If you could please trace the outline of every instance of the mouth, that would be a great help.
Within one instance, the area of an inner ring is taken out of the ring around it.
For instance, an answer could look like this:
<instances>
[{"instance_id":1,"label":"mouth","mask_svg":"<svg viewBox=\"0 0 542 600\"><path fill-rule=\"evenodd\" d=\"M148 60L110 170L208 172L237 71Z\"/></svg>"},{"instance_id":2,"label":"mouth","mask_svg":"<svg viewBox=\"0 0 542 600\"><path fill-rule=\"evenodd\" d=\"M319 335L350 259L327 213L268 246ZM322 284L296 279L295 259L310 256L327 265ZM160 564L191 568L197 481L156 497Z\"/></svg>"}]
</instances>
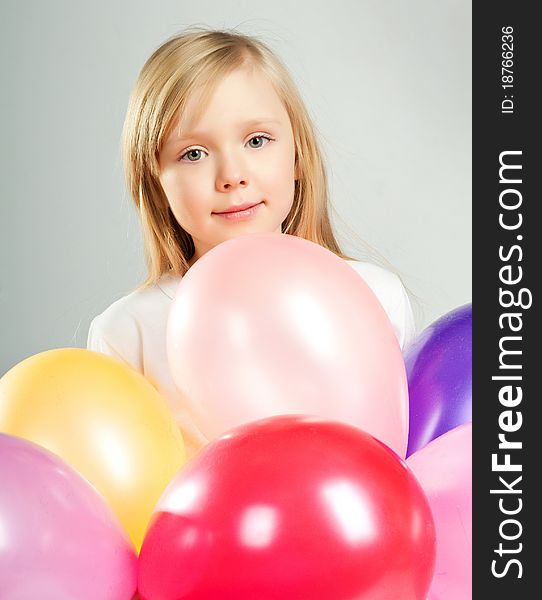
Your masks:
<instances>
[{"instance_id":1,"label":"mouth","mask_svg":"<svg viewBox=\"0 0 542 600\"><path fill-rule=\"evenodd\" d=\"M246 204L231 207L225 211L219 212L214 212L211 214L230 220L236 220L245 219L250 217L257 212L258 208L263 204L263 201L258 203Z\"/></svg>"}]
</instances>

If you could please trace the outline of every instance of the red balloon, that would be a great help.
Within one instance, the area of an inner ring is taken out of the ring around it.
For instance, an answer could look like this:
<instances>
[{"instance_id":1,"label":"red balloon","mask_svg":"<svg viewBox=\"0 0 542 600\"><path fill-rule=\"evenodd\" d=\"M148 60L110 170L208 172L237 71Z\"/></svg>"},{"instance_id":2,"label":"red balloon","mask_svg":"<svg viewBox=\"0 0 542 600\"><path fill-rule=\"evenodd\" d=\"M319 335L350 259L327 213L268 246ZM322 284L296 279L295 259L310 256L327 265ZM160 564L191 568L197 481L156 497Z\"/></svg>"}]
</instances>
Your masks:
<instances>
[{"instance_id":1,"label":"red balloon","mask_svg":"<svg viewBox=\"0 0 542 600\"><path fill-rule=\"evenodd\" d=\"M435 533L432 515L425 494L405 463L387 446L354 426L304 415L272 417L240 427L209 444L177 474L159 501L144 540L139 559L139 590L143 600L375 600L425 600L432 579L435 557Z\"/></svg>"}]
</instances>

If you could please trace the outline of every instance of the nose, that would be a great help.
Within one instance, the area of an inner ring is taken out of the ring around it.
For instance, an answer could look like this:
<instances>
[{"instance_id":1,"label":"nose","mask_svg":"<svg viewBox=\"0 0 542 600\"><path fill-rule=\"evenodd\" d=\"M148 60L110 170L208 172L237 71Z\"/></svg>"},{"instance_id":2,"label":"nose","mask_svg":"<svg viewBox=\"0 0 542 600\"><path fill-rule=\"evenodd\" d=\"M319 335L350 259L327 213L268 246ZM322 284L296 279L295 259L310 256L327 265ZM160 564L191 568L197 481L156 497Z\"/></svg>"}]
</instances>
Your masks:
<instances>
[{"instance_id":1,"label":"nose","mask_svg":"<svg viewBox=\"0 0 542 600\"><path fill-rule=\"evenodd\" d=\"M247 186L249 182L247 174L242 166L239 162L233 162L231 159L224 163L217 176L216 181L216 186L218 191L225 192L239 188L243 188Z\"/></svg>"}]
</instances>

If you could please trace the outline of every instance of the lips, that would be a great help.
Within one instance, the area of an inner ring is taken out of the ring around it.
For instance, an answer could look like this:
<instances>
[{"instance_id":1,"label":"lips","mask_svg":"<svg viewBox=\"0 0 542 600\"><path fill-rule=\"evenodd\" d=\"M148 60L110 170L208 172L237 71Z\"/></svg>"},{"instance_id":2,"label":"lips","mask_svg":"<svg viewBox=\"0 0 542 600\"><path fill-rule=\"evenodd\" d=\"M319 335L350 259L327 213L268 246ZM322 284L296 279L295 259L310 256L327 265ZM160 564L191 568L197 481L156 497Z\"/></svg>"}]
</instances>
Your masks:
<instances>
[{"instance_id":1,"label":"lips","mask_svg":"<svg viewBox=\"0 0 542 600\"><path fill-rule=\"evenodd\" d=\"M220 211L220 212L217 211L213 214L226 214L231 213L240 212L244 210L247 210L261 203L262 202L259 202L255 203L246 203L239 205L233 206L224 211Z\"/></svg>"}]
</instances>

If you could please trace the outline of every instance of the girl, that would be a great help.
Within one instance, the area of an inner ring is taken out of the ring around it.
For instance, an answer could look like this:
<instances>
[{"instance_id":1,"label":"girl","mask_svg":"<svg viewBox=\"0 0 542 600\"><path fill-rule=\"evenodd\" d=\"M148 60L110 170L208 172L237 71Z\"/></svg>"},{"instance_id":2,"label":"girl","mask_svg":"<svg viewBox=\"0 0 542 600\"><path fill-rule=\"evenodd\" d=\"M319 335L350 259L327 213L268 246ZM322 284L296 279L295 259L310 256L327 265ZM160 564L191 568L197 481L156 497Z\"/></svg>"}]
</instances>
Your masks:
<instances>
[{"instance_id":1,"label":"girl","mask_svg":"<svg viewBox=\"0 0 542 600\"><path fill-rule=\"evenodd\" d=\"M168 311L181 277L203 254L221 242L249 232L276 232L299 236L319 244L348 261L374 291L388 315L402 348L415 333L410 302L399 277L375 265L354 261L341 252L330 225L325 169L311 122L301 98L283 63L258 39L236 33L195 29L170 38L152 54L142 69L131 96L123 132L123 151L127 182L142 221L149 275L139 288L115 302L90 324L87 348L113 356L144 374L166 398L181 428L189 457L207 441L195 426L169 374L165 340Z\"/></svg>"}]
</instances>

